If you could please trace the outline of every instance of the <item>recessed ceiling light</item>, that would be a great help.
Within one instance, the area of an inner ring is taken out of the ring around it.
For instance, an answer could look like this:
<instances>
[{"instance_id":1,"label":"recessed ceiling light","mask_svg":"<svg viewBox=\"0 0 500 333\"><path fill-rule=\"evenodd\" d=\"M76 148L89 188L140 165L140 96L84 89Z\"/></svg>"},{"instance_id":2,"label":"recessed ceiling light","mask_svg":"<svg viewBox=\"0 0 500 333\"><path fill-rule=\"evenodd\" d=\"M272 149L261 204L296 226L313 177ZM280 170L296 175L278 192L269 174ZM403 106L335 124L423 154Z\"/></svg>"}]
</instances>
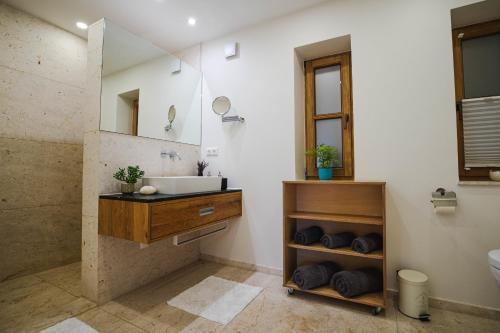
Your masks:
<instances>
[{"instance_id":1,"label":"recessed ceiling light","mask_svg":"<svg viewBox=\"0 0 500 333\"><path fill-rule=\"evenodd\" d=\"M196 25L196 19L192 17L188 18L188 23L191 27L192 26Z\"/></svg>"},{"instance_id":2,"label":"recessed ceiling light","mask_svg":"<svg viewBox=\"0 0 500 333\"><path fill-rule=\"evenodd\" d=\"M82 22L77 22L76 25L79 29L85 30L89 27L88 26L86 23Z\"/></svg>"}]
</instances>

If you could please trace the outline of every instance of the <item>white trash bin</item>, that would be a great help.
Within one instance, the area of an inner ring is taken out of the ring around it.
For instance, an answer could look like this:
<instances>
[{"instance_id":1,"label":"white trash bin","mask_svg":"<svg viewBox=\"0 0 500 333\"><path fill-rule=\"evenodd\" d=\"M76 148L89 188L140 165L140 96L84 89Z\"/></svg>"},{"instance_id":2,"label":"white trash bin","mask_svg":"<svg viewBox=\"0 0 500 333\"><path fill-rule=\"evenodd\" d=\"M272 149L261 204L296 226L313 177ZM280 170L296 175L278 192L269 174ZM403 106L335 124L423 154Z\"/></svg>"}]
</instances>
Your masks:
<instances>
[{"instance_id":1,"label":"white trash bin","mask_svg":"<svg viewBox=\"0 0 500 333\"><path fill-rule=\"evenodd\" d=\"M399 310L404 314L410 317L423 320L428 320L430 316L428 310L428 277L424 274L414 270L405 269L398 271L397 277L399 284Z\"/></svg>"}]
</instances>

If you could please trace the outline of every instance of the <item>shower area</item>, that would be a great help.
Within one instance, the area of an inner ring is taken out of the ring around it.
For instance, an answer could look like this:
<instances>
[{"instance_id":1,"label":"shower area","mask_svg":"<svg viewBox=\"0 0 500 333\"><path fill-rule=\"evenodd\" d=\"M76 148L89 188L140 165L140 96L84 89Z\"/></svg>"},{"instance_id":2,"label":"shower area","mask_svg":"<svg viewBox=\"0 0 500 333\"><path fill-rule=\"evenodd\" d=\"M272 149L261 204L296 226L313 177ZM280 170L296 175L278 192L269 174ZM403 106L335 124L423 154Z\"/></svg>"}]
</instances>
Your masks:
<instances>
[{"instance_id":1,"label":"shower area","mask_svg":"<svg viewBox=\"0 0 500 333\"><path fill-rule=\"evenodd\" d=\"M81 234L83 142L83 112L85 104L86 68L86 54L87 44L85 40L6 5L0 3L0 30L2 34L0 41L0 135L0 236L0 282L80 261L81 257Z\"/></svg>"}]
</instances>

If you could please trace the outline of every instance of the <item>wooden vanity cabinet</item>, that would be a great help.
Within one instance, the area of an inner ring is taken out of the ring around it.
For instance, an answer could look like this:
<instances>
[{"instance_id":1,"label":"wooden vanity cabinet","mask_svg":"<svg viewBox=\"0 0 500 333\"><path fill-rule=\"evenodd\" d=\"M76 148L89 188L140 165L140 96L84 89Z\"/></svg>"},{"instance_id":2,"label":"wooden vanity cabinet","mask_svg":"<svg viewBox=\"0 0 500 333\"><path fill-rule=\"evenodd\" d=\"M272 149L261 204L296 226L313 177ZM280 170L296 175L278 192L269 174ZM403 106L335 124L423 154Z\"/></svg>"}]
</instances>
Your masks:
<instances>
[{"instance_id":1,"label":"wooden vanity cabinet","mask_svg":"<svg viewBox=\"0 0 500 333\"><path fill-rule=\"evenodd\" d=\"M146 244L176 235L199 229L224 220L242 215L242 192L238 192L214 194L155 202L140 202L99 198L99 234L125 239Z\"/></svg>"}]
</instances>

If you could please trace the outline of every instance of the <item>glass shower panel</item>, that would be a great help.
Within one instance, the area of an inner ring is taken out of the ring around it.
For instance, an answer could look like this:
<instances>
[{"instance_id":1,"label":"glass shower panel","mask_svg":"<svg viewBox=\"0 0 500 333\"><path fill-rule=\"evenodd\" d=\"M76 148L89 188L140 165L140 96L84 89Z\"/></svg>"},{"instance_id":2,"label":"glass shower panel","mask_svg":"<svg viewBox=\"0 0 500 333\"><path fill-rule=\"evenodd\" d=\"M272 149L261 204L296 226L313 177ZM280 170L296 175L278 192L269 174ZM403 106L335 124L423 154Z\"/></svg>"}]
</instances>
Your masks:
<instances>
[{"instance_id":1,"label":"glass shower panel","mask_svg":"<svg viewBox=\"0 0 500 333\"><path fill-rule=\"evenodd\" d=\"M324 144L332 146L336 148L338 153L338 162L334 164L334 167L342 167L342 149L343 145L342 128L342 118L337 118L333 119L316 120L316 142L317 146Z\"/></svg>"},{"instance_id":2,"label":"glass shower panel","mask_svg":"<svg viewBox=\"0 0 500 333\"><path fill-rule=\"evenodd\" d=\"M321 68L315 70L315 101L316 115L328 114L341 112L341 97L340 64L332 66Z\"/></svg>"}]
</instances>

